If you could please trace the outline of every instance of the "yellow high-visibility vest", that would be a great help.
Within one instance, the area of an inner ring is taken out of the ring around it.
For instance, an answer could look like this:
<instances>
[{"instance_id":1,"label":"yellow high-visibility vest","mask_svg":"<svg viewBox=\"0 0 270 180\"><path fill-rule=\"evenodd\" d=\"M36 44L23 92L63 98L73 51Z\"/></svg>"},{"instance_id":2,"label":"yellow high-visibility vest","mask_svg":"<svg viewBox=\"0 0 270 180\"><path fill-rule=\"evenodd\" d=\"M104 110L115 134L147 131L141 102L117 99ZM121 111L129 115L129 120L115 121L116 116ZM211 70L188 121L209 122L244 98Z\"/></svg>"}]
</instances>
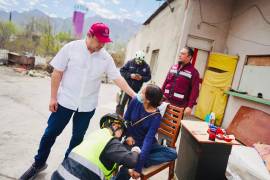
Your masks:
<instances>
[{"instance_id":1,"label":"yellow high-visibility vest","mask_svg":"<svg viewBox=\"0 0 270 180\"><path fill-rule=\"evenodd\" d=\"M113 138L109 129L105 128L96 131L92 133L79 145L73 149L70 155L72 159L73 159L83 165L90 170L98 175L102 179L110 179L114 170L115 170L116 164L114 165L112 169L107 169L100 160L100 156L108 142Z\"/></svg>"}]
</instances>

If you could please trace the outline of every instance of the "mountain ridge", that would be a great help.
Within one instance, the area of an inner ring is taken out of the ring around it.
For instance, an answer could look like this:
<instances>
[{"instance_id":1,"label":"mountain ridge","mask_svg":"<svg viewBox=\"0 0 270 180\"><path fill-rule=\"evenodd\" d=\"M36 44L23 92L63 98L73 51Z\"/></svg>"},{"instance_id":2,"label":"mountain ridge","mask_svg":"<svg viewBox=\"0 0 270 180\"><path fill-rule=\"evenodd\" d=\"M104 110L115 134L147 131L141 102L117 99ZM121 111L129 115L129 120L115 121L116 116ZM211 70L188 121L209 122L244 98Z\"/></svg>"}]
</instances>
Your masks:
<instances>
[{"instance_id":1,"label":"mountain ridge","mask_svg":"<svg viewBox=\"0 0 270 180\"><path fill-rule=\"evenodd\" d=\"M127 43L130 37L134 35L139 29L141 25L141 24L138 23L129 19L116 19L104 18L100 16L97 15L89 17L86 17L84 22L83 35L85 35L90 25L95 22L102 22L106 24L110 27L111 35L110 35L113 41L116 42ZM45 13L39 10L35 9L31 10L22 12L12 11L12 22L18 26L20 27L24 27L32 21L33 19L38 21L42 20L46 20L50 22L53 28L53 33L56 34L60 32L72 32L72 17L67 18L51 17ZM4 21L8 21L9 19L9 13L4 11L0 10L0 20Z\"/></svg>"}]
</instances>

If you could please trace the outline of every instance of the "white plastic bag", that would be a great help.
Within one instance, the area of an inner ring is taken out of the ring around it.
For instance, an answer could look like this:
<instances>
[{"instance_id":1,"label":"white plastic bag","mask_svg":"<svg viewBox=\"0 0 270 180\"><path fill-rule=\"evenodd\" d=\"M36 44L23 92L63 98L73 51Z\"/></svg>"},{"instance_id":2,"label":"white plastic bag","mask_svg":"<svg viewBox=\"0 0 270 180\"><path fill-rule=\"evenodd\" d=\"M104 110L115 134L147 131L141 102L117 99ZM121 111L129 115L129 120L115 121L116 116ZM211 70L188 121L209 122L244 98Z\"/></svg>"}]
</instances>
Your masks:
<instances>
[{"instance_id":1,"label":"white plastic bag","mask_svg":"<svg viewBox=\"0 0 270 180\"><path fill-rule=\"evenodd\" d=\"M255 148L243 146L241 145L235 145L232 147L232 151L229 158L226 172L226 176L228 180L270 180L270 175L267 169L258 153L255 149Z\"/></svg>"}]
</instances>

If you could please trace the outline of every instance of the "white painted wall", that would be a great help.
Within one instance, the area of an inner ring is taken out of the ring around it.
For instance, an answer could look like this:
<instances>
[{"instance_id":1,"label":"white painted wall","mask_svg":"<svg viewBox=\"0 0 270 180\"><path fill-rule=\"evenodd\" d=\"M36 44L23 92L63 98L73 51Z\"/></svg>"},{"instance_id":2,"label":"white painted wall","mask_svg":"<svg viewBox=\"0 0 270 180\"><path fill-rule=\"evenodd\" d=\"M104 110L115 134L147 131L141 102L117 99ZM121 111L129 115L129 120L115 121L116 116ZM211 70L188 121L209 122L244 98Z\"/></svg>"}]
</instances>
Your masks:
<instances>
[{"instance_id":1,"label":"white painted wall","mask_svg":"<svg viewBox=\"0 0 270 180\"><path fill-rule=\"evenodd\" d=\"M225 44L230 26L230 23L233 11L233 0L188 0L189 4L187 9L185 13L184 22L184 26L182 27L180 40L177 52L179 52L185 45L195 48L199 49L197 60L195 66L200 72L200 76L202 79L205 71L205 65L208 61L207 52L215 51L214 52L226 53L227 49ZM205 54L201 54L200 52L205 52ZM204 67L197 67L202 66Z\"/></svg>"},{"instance_id":2,"label":"white painted wall","mask_svg":"<svg viewBox=\"0 0 270 180\"><path fill-rule=\"evenodd\" d=\"M191 25L190 25L188 33L190 35L195 36L213 41L213 47L212 51L222 53L226 52L226 48L225 44L228 32L230 25L230 21L232 14L233 0L191 0L189 5L193 6L192 13ZM192 45L196 47L196 44Z\"/></svg>"},{"instance_id":3,"label":"white painted wall","mask_svg":"<svg viewBox=\"0 0 270 180\"><path fill-rule=\"evenodd\" d=\"M159 53L158 64L156 75L152 79L156 84L161 86L171 65L173 65L175 61L175 57L177 49L180 36L180 32L183 22L185 3L185 1L181 0L176 0L170 4L174 9L173 14L167 6L162 12L161 12L148 24L142 27L138 33L133 37L130 40L127 47L126 56L126 61L134 57L136 50L146 50L147 46L149 46L149 51L146 55L146 60L150 65L151 56L153 50L160 49Z\"/></svg>"},{"instance_id":4,"label":"white painted wall","mask_svg":"<svg viewBox=\"0 0 270 180\"><path fill-rule=\"evenodd\" d=\"M178 57L178 53L187 43L188 36L200 37L203 41L205 39L206 46L209 46L209 40L213 48L208 49L218 52L226 52L225 43L230 25L230 19L232 15L232 5L233 0L201 0L201 12L200 7L199 0L176 0L170 4L176 9L171 13L168 7L161 12L147 25L142 27L138 33L135 36L131 38L128 44L126 54L126 61L134 57L136 50L146 50L146 46L150 46L149 51L146 55L146 59L148 63L150 62L152 51L160 48L158 65L156 76L152 78L158 85L162 85L168 70L171 65L175 63ZM215 22L223 22L219 24L215 24L216 27L210 26L204 23L201 23L201 21L200 11L204 21ZM195 48L200 48L196 42L190 45ZM187 1L188 3L187 9L186 6ZM224 22L223 23L224 20L229 20Z\"/></svg>"},{"instance_id":5,"label":"white painted wall","mask_svg":"<svg viewBox=\"0 0 270 180\"><path fill-rule=\"evenodd\" d=\"M190 0L187 9L184 8L187 1L181 0L175 0L172 4L175 9L174 13L171 13L168 7L157 15L148 25L142 27L138 34L130 40L127 48L126 59L132 58L137 50L145 50L147 46L150 46L149 52L146 55L146 60L150 62L152 50L160 49L159 59L157 71L157 75L154 79L158 85L162 85L169 68L176 60L180 49L186 45L189 37L198 37L207 41L205 45L209 46L209 39L212 44L212 51L217 52L230 54L239 56L239 60L233 82L232 87L237 90L245 60L247 55L270 54L270 25L265 22L257 8L248 8L252 5L257 4L269 22L270 20L270 0L201 0L201 10L200 12L199 0ZM227 127L240 107L243 105L255 108L270 113L270 106L260 104L233 97L229 98L223 122L223 127ZM205 23L201 23L202 20L200 15L202 13L203 21L210 22L213 26ZM200 45L197 43L193 43L193 48Z\"/></svg>"},{"instance_id":6,"label":"white painted wall","mask_svg":"<svg viewBox=\"0 0 270 180\"><path fill-rule=\"evenodd\" d=\"M235 54L239 55L239 60L238 64L234 78L232 88L237 89L240 83L241 76L243 67L246 59L246 55L251 55L270 54L270 24L266 23L259 12L255 7L249 9L252 5L257 4L263 13L265 17L270 22L270 0L237 0L234 6L233 18L231 22L231 26L226 44L229 54ZM233 118L240 107L241 106L247 106L261 110L270 113L270 106L264 105L234 97L231 96L228 102L223 122L223 126L227 127Z\"/></svg>"}]
</instances>

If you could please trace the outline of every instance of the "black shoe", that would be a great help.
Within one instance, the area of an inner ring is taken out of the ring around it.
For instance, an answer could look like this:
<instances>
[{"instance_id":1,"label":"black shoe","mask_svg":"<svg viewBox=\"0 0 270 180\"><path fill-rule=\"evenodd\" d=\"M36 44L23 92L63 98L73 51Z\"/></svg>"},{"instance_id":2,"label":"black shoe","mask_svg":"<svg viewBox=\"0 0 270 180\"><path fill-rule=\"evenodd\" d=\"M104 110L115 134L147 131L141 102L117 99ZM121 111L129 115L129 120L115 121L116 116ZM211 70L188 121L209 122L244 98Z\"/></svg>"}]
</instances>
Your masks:
<instances>
[{"instance_id":1,"label":"black shoe","mask_svg":"<svg viewBox=\"0 0 270 180\"><path fill-rule=\"evenodd\" d=\"M44 164L44 165L40 167L36 167L34 162L31 167L18 179L21 180L30 180L34 179L37 175L37 174L46 169L48 165L46 164Z\"/></svg>"}]
</instances>

